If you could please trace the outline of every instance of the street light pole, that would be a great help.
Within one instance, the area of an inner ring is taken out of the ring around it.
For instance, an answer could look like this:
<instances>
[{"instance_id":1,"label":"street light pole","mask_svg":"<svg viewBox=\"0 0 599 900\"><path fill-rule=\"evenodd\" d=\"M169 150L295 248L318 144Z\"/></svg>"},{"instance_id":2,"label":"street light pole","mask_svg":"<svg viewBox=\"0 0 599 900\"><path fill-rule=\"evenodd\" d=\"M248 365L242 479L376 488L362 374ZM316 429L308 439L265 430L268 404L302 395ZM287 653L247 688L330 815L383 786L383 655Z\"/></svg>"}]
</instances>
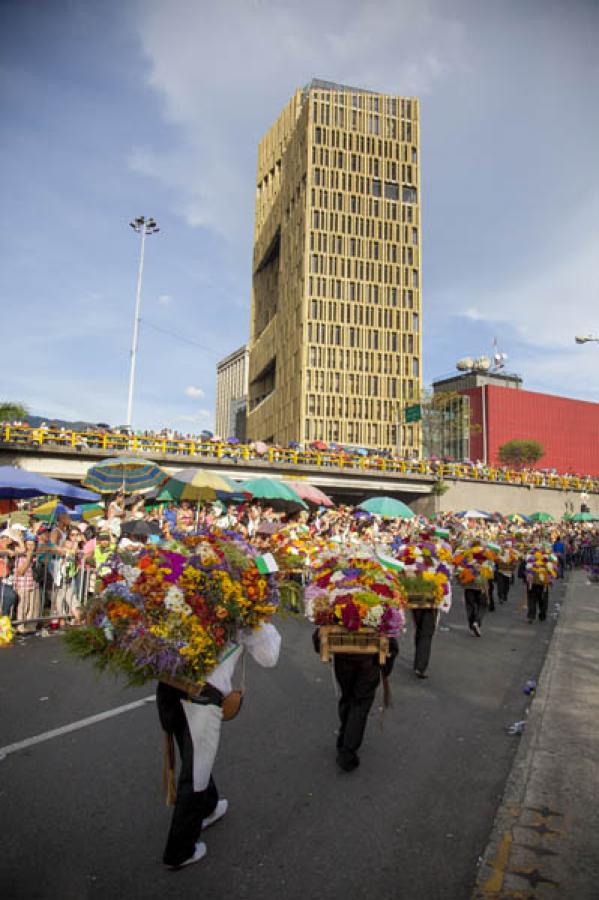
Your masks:
<instances>
[{"instance_id":1,"label":"street light pole","mask_svg":"<svg viewBox=\"0 0 599 900\"><path fill-rule=\"evenodd\" d=\"M130 370L126 426L130 430L132 422L133 395L135 378L135 369L138 345L141 302L141 291L144 259L145 237L160 231L153 217L147 219L143 216L139 216L128 224L140 235L140 256L137 280L133 334L130 358Z\"/></svg>"}]
</instances>

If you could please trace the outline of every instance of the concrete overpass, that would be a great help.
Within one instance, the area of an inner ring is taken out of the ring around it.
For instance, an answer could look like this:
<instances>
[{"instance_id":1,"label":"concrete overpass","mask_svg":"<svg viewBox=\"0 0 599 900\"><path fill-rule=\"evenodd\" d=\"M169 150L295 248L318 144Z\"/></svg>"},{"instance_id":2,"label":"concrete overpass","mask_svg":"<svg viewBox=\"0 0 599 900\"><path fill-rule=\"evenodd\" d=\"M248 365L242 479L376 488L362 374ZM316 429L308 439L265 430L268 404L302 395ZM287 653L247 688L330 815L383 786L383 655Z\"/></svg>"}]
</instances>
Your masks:
<instances>
[{"instance_id":1,"label":"concrete overpass","mask_svg":"<svg viewBox=\"0 0 599 900\"><path fill-rule=\"evenodd\" d=\"M390 495L402 500L418 512L428 514L440 511L455 511L472 507L506 514L517 512L528 514L537 511L547 512L560 519L565 512L578 512L583 502L599 517L599 493L581 489L495 482L462 475L457 479L443 474L442 494L438 474L412 472L408 473L371 469L369 460L364 460L363 468L333 465L330 461L310 462L290 461L290 454L286 452L285 459L260 458L246 459L227 456L191 456L181 453L143 451L139 458L154 460L169 472L184 468L201 468L237 479L265 476L269 477L306 480L325 491L337 502L357 503L371 495ZM0 442L0 465L14 465L24 469L68 481L81 481L91 465L100 460L116 455L114 450L64 447L47 445L38 447L22 443Z\"/></svg>"}]
</instances>

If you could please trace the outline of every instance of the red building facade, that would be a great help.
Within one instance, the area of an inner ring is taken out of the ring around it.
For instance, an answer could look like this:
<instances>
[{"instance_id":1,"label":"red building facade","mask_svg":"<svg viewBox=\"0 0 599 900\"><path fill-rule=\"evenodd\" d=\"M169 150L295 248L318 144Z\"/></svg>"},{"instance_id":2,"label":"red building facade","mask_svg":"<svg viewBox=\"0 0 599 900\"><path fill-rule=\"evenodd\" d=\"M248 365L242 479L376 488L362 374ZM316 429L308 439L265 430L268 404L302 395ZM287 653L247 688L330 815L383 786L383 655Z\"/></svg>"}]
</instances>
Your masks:
<instances>
[{"instance_id":1,"label":"red building facade","mask_svg":"<svg viewBox=\"0 0 599 900\"><path fill-rule=\"evenodd\" d=\"M561 475L566 473L599 476L599 403L583 401L487 383L463 389L456 384L454 389L470 398L471 419L470 456L472 460L485 460L492 465L500 465L499 447L512 439L529 439L538 441L546 452L537 465L540 468L555 468Z\"/></svg>"}]
</instances>

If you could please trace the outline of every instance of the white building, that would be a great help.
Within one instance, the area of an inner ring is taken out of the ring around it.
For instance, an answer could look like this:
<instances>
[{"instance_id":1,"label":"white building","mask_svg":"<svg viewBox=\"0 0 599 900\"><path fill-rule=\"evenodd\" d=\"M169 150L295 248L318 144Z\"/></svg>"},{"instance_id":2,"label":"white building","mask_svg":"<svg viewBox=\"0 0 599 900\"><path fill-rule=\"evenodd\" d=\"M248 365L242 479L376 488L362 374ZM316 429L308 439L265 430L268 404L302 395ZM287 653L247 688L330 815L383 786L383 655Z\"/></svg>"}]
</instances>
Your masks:
<instances>
[{"instance_id":1,"label":"white building","mask_svg":"<svg viewBox=\"0 0 599 900\"><path fill-rule=\"evenodd\" d=\"M245 429L248 387L249 352L247 346L244 345L217 363L216 392L215 433L225 439L230 436L234 436L243 441L246 437Z\"/></svg>"}]
</instances>

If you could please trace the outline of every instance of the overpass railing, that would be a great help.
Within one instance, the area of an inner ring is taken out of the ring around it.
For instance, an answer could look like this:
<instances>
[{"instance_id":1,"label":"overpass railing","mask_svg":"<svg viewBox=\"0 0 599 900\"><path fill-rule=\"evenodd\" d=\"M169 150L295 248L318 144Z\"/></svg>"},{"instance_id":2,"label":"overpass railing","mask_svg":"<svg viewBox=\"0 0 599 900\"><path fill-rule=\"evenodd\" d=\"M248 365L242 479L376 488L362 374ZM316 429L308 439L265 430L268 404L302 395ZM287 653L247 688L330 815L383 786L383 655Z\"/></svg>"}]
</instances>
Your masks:
<instances>
[{"instance_id":1,"label":"overpass railing","mask_svg":"<svg viewBox=\"0 0 599 900\"><path fill-rule=\"evenodd\" d=\"M485 482L534 486L593 493L599 493L599 479L586 476L554 474L535 470L516 471L507 468L431 460L413 460L373 454L363 455L347 451L270 447L261 454L251 445L187 438L170 438L159 435L131 435L100 431L79 431L45 428L36 428L20 425L5 425L0 428L0 444L21 445L31 448L58 448L78 451L97 450L119 453L149 453L207 460L254 461L262 460L274 465L281 463L304 464L321 467L335 467L367 473L385 473L399 475L418 475L438 480L473 480Z\"/></svg>"}]
</instances>

